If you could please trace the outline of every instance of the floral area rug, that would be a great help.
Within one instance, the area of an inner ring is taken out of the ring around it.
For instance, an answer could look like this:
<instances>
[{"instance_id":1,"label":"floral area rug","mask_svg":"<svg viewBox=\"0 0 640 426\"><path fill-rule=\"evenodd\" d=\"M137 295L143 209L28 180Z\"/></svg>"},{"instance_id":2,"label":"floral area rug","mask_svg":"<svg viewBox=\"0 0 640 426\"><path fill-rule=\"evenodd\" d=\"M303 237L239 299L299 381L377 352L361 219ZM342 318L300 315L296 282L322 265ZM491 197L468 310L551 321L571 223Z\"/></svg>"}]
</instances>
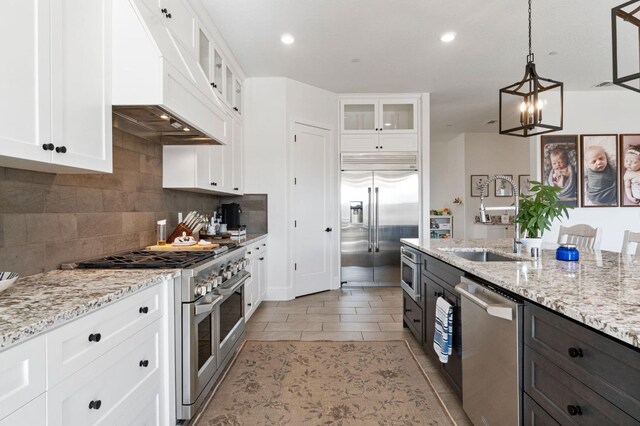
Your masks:
<instances>
[{"instance_id":1,"label":"floral area rug","mask_svg":"<svg viewBox=\"0 0 640 426\"><path fill-rule=\"evenodd\" d=\"M198 420L197 426L240 425L423 425L455 425L405 341L375 342L359 342L247 341Z\"/></svg>"}]
</instances>

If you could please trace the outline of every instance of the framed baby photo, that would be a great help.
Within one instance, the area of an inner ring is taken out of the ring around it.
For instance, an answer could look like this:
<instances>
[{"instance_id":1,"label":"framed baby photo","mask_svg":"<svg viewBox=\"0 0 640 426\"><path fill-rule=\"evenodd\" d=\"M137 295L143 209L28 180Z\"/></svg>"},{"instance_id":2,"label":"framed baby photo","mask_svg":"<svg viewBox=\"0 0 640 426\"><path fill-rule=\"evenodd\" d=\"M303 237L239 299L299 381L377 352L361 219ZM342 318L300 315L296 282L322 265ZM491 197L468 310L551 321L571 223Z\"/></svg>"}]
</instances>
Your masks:
<instances>
[{"instance_id":1,"label":"framed baby photo","mask_svg":"<svg viewBox=\"0 0 640 426\"><path fill-rule=\"evenodd\" d=\"M530 175L519 175L518 178L518 185L520 193L521 194L527 195L530 191Z\"/></svg>"},{"instance_id":2,"label":"framed baby photo","mask_svg":"<svg viewBox=\"0 0 640 426\"><path fill-rule=\"evenodd\" d=\"M581 191L582 207L618 207L618 192L619 188L618 167L619 162L618 155L618 140L616 134L604 134L602 135L581 135L580 146L580 153L582 170L581 177Z\"/></svg>"},{"instance_id":3,"label":"framed baby photo","mask_svg":"<svg viewBox=\"0 0 640 426\"><path fill-rule=\"evenodd\" d=\"M558 198L568 206L573 207L578 207L579 191L579 176L580 162L578 154L578 135L548 135L541 137L541 183L559 188Z\"/></svg>"},{"instance_id":4,"label":"framed baby photo","mask_svg":"<svg viewBox=\"0 0 640 426\"><path fill-rule=\"evenodd\" d=\"M620 136L619 151L621 159L620 170L620 206L625 207L640 207L640 134L624 134Z\"/></svg>"},{"instance_id":5,"label":"framed baby photo","mask_svg":"<svg viewBox=\"0 0 640 426\"><path fill-rule=\"evenodd\" d=\"M471 197L480 197L481 193L481 188L485 183L488 179L489 175L471 175ZM484 192L484 197L488 197L489 193L487 187Z\"/></svg>"},{"instance_id":6,"label":"framed baby photo","mask_svg":"<svg viewBox=\"0 0 640 426\"><path fill-rule=\"evenodd\" d=\"M513 188L509 182L505 180L501 179L495 179L495 197L513 197ZM508 177L513 181L513 175L502 175Z\"/></svg>"}]
</instances>

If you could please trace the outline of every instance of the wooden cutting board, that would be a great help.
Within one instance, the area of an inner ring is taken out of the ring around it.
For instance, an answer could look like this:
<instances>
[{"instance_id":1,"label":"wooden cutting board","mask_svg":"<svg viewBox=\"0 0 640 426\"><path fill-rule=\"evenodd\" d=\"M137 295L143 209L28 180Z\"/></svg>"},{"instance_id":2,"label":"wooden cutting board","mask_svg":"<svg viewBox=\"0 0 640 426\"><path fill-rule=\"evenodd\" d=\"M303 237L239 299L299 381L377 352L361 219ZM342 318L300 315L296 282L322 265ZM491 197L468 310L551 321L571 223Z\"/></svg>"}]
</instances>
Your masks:
<instances>
[{"instance_id":1,"label":"wooden cutting board","mask_svg":"<svg viewBox=\"0 0 640 426\"><path fill-rule=\"evenodd\" d=\"M160 245L154 245L148 246L144 249L151 251L206 251L214 249L219 247L221 245L216 243L212 243L211 245L203 246L197 244L190 246L173 246L172 244Z\"/></svg>"}]
</instances>

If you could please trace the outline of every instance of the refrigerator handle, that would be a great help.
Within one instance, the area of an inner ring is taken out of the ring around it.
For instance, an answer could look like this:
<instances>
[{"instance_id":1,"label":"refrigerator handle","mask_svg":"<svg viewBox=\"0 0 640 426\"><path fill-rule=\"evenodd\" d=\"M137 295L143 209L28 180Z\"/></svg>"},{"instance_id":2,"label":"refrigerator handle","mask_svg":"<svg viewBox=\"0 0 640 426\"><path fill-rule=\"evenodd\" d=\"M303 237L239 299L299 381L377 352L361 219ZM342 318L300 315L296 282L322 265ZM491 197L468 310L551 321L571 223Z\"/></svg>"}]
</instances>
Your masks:
<instances>
[{"instance_id":1,"label":"refrigerator handle","mask_svg":"<svg viewBox=\"0 0 640 426\"><path fill-rule=\"evenodd\" d=\"M370 186L368 189L368 230L367 228L368 234L368 252L372 252L372 238L371 234L372 230L371 224L372 210L372 189Z\"/></svg>"},{"instance_id":2,"label":"refrigerator handle","mask_svg":"<svg viewBox=\"0 0 640 426\"><path fill-rule=\"evenodd\" d=\"M379 246L379 194L379 189L377 186L375 189L375 218L376 240L376 249L375 247L376 252L379 252L380 247Z\"/></svg>"}]
</instances>

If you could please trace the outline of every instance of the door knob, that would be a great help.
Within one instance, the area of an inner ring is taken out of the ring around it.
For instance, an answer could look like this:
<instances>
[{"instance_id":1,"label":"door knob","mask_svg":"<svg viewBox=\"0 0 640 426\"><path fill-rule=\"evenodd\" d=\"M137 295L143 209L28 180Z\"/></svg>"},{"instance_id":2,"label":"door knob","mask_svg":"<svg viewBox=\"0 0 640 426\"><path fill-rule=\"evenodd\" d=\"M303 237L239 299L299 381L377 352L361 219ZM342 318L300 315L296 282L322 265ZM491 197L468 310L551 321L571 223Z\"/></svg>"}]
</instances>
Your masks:
<instances>
[{"instance_id":1,"label":"door knob","mask_svg":"<svg viewBox=\"0 0 640 426\"><path fill-rule=\"evenodd\" d=\"M328 227L325 229L325 232L332 232L332 228Z\"/></svg>"}]
</instances>

